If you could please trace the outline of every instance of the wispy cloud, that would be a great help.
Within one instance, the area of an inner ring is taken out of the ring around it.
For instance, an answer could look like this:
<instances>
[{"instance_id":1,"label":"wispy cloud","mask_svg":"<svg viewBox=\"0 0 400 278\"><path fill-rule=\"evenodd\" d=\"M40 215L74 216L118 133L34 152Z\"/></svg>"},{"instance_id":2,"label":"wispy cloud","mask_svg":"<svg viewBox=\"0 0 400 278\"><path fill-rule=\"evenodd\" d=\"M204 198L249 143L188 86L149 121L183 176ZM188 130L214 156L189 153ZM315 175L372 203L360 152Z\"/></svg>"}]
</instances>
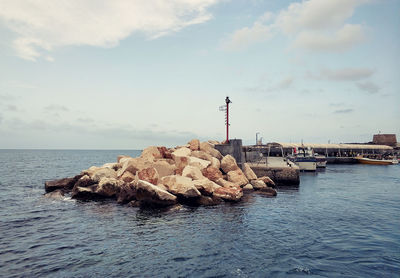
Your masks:
<instances>
[{"instance_id":1,"label":"wispy cloud","mask_svg":"<svg viewBox=\"0 0 400 278\"><path fill-rule=\"evenodd\" d=\"M338 109L340 110L336 110L332 113L338 114L342 114L351 113L355 110L353 109Z\"/></svg>"},{"instance_id":2,"label":"wispy cloud","mask_svg":"<svg viewBox=\"0 0 400 278\"><path fill-rule=\"evenodd\" d=\"M207 9L219 1L217 0L167 1L150 0L146 1L135 1L115 0L111 1L101 0L96 1L88 0L55 1L51 0L34 1L26 0L15 0L11 1L1 1L0 17L9 29L18 34L13 44L18 56L24 59L35 61L39 57L44 55L49 62L54 61L54 58L46 54L58 47L84 45L104 47L114 47L122 40L136 32L144 33L148 38L155 38L177 31L190 25L203 23L213 17Z\"/></svg>"},{"instance_id":3,"label":"wispy cloud","mask_svg":"<svg viewBox=\"0 0 400 278\"><path fill-rule=\"evenodd\" d=\"M66 112L71 111L67 107L62 105L52 104L53 105L49 105L43 108L45 111L46 112Z\"/></svg>"},{"instance_id":4,"label":"wispy cloud","mask_svg":"<svg viewBox=\"0 0 400 278\"><path fill-rule=\"evenodd\" d=\"M370 81L365 81L367 82L360 82L356 84L359 89L366 92L370 94L374 94L379 92L381 88L377 85L374 83Z\"/></svg>"},{"instance_id":5,"label":"wispy cloud","mask_svg":"<svg viewBox=\"0 0 400 278\"><path fill-rule=\"evenodd\" d=\"M346 81L357 81L371 77L374 73L375 71L371 69L367 68L345 68L341 69L323 69L318 72L320 73L314 74L309 72L306 76L313 79L320 80Z\"/></svg>"}]
</instances>

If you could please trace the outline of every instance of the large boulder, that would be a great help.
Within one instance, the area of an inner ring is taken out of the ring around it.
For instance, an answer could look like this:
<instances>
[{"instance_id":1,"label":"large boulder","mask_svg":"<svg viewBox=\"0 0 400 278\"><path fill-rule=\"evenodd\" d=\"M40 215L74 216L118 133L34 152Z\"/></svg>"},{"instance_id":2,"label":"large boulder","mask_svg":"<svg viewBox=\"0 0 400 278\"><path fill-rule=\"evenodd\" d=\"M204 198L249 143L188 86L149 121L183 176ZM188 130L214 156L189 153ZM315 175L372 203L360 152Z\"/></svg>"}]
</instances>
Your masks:
<instances>
[{"instance_id":1,"label":"large boulder","mask_svg":"<svg viewBox=\"0 0 400 278\"><path fill-rule=\"evenodd\" d=\"M120 163L121 163L122 158L123 159L130 158L132 157L125 155L118 155L117 158L117 162Z\"/></svg>"},{"instance_id":2,"label":"large boulder","mask_svg":"<svg viewBox=\"0 0 400 278\"><path fill-rule=\"evenodd\" d=\"M211 166L215 168L220 169L221 166L220 161L221 160L216 159L218 158L212 157L211 163L210 167Z\"/></svg>"},{"instance_id":3,"label":"large boulder","mask_svg":"<svg viewBox=\"0 0 400 278\"><path fill-rule=\"evenodd\" d=\"M267 188L267 185L263 182L265 181L258 179L260 180L252 180L251 183L253 187L255 190L259 190L265 188Z\"/></svg>"},{"instance_id":4,"label":"large boulder","mask_svg":"<svg viewBox=\"0 0 400 278\"><path fill-rule=\"evenodd\" d=\"M100 168L109 168L114 170L115 171L116 171L122 167L123 166L119 163L106 163Z\"/></svg>"},{"instance_id":5,"label":"large boulder","mask_svg":"<svg viewBox=\"0 0 400 278\"><path fill-rule=\"evenodd\" d=\"M137 174L139 179L145 181L149 182L155 185L157 185L159 180L159 175L157 170L153 167L149 167L138 171Z\"/></svg>"},{"instance_id":6,"label":"large boulder","mask_svg":"<svg viewBox=\"0 0 400 278\"><path fill-rule=\"evenodd\" d=\"M152 165L157 171L159 176L159 178L161 178L165 176L174 175L177 168L174 163L172 164L171 164L169 159L165 159L167 160L159 160L155 161Z\"/></svg>"},{"instance_id":7,"label":"large boulder","mask_svg":"<svg viewBox=\"0 0 400 278\"><path fill-rule=\"evenodd\" d=\"M214 157L215 157L220 160L221 160L223 156L221 154L218 150L215 149L213 145L208 142L203 142L201 143L200 144L200 150L205 152L208 153Z\"/></svg>"},{"instance_id":8,"label":"large boulder","mask_svg":"<svg viewBox=\"0 0 400 278\"><path fill-rule=\"evenodd\" d=\"M121 185L120 190L117 201L119 203L127 203L133 200L136 200L137 188L137 184L136 182L133 182L129 183L125 183Z\"/></svg>"},{"instance_id":9,"label":"large boulder","mask_svg":"<svg viewBox=\"0 0 400 278\"><path fill-rule=\"evenodd\" d=\"M211 196L215 190L221 186L210 180L206 178L202 178L204 179L193 180L193 183L196 188L200 191L202 195Z\"/></svg>"},{"instance_id":10,"label":"large boulder","mask_svg":"<svg viewBox=\"0 0 400 278\"><path fill-rule=\"evenodd\" d=\"M203 176L207 178L212 181L216 182L217 180L222 178L223 176L220 170L217 168L210 166L208 167L203 169L202 172Z\"/></svg>"},{"instance_id":11,"label":"large boulder","mask_svg":"<svg viewBox=\"0 0 400 278\"><path fill-rule=\"evenodd\" d=\"M173 205L177 203L177 197L170 193L148 182L139 180L136 187L136 199L142 203L155 206L168 206Z\"/></svg>"},{"instance_id":12,"label":"large boulder","mask_svg":"<svg viewBox=\"0 0 400 278\"><path fill-rule=\"evenodd\" d=\"M91 166L91 167L87 169L82 171L81 174L82 175L88 175L90 178L97 170L101 169L101 167L93 166Z\"/></svg>"},{"instance_id":13,"label":"large boulder","mask_svg":"<svg viewBox=\"0 0 400 278\"><path fill-rule=\"evenodd\" d=\"M91 179L88 175L85 175L83 176L76 182L74 186L83 187L88 187L96 183L96 182Z\"/></svg>"},{"instance_id":14,"label":"large boulder","mask_svg":"<svg viewBox=\"0 0 400 278\"><path fill-rule=\"evenodd\" d=\"M211 163L210 161L201 159L196 157L189 157L189 165L194 166L202 170L210 165Z\"/></svg>"},{"instance_id":15,"label":"large boulder","mask_svg":"<svg viewBox=\"0 0 400 278\"><path fill-rule=\"evenodd\" d=\"M200 196L197 201L198 206L199 205L206 206L211 206L220 204L222 201L222 199L215 196Z\"/></svg>"},{"instance_id":16,"label":"large boulder","mask_svg":"<svg viewBox=\"0 0 400 278\"><path fill-rule=\"evenodd\" d=\"M104 198L104 197L96 193L95 194L96 187L97 189L97 184L87 187L83 187L75 186L74 187L72 191L71 198L75 199L84 200L93 200L100 199Z\"/></svg>"},{"instance_id":17,"label":"large boulder","mask_svg":"<svg viewBox=\"0 0 400 278\"><path fill-rule=\"evenodd\" d=\"M174 157L175 165L178 168L175 171L176 174L180 174L181 175L184 168L188 165L189 165L189 157L187 156L176 156Z\"/></svg>"},{"instance_id":18,"label":"large boulder","mask_svg":"<svg viewBox=\"0 0 400 278\"><path fill-rule=\"evenodd\" d=\"M240 186L244 186L249 183L248 179L246 177L243 172L239 169L231 171L230 170L227 174L228 181L229 181L235 184Z\"/></svg>"},{"instance_id":19,"label":"large boulder","mask_svg":"<svg viewBox=\"0 0 400 278\"><path fill-rule=\"evenodd\" d=\"M191 178L192 180L196 180L203 179L204 177L202 173L199 168L192 166L188 165L183 169L182 176L185 177Z\"/></svg>"},{"instance_id":20,"label":"large boulder","mask_svg":"<svg viewBox=\"0 0 400 278\"><path fill-rule=\"evenodd\" d=\"M137 158L129 158L125 160L121 163L122 165L121 170L120 168L117 172L117 176L119 177L123 175L126 171L128 171L135 175L138 170L141 170L150 167L152 164L152 162L144 158L139 157Z\"/></svg>"},{"instance_id":21,"label":"large boulder","mask_svg":"<svg viewBox=\"0 0 400 278\"><path fill-rule=\"evenodd\" d=\"M150 146L150 147L145 148L142 152L140 156L142 158L146 160L151 162L157 159L163 158L163 157L158 148L159 147L154 146Z\"/></svg>"},{"instance_id":22,"label":"large boulder","mask_svg":"<svg viewBox=\"0 0 400 278\"><path fill-rule=\"evenodd\" d=\"M192 140L188 143L189 145L190 150L193 151L198 151L200 148L200 141L198 139L194 139Z\"/></svg>"},{"instance_id":23,"label":"large boulder","mask_svg":"<svg viewBox=\"0 0 400 278\"><path fill-rule=\"evenodd\" d=\"M161 183L167 187L169 192L170 192L175 195L178 195L185 198L192 198L199 197L201 194L194 185L191 178L179 176L177 175L171 175L173 176L168 176L164 177L161 179Z\"/></svg>"},{"instance_id":24,"label":"large boulder","mask_svg":"<svg viewBox=\"0 0 400 278\"><path fill-rule=\"evenodd\" d=\"M244 186L243 189L243 190L252 191L254 190L253 186L250 184L248 184Z\"/></svg>"},{"instance_id":25,"label":"large boulder","mask_svg":"<svg viewBox=\"0 0 400 278\"><path fill-rule=\"evenodd\" d=\"M62 200L64 198L64 194L65 194L63 190L62 189L58 189L56 190L55 190L45 194L44 196L47 198Z\"/></svg>"},{"instance_id":26,"label":"large boulder","mask_svg":"<svg viewBox=\"0 0 400 278\"><path fill-rule=\"evenodd\" d=\"M118 196L121 187L123 183L122 181L118 180L115 178L111 178L103 177L99 182L94 192L95 193L101 195L101 196L109 198Z\"/></svg>"},{"instance_id":27,"label":"large boulder","mask_svg":"<svg viewBox=\"0 0 400 278\"><path fill-rule=\"evenodd\" d=\"M262 189L258 191L258 193L266 196L271 197L277 196L277 191L275 189L268 187L264 188L262 188Z\"/></svg>"},{"instance_id":28,"label":"large boulder","mask_svg":"<svg viewBox=\"0 0 400 278\"><path fill-rule=\"evenodd\" d=\"M217 159L213 157L211 155L203 151L192 151L191 155L192 157L196 157L204 160L212 162L212 158Z\"/></svg>"},{"instance_id":29,"label":"large boulder","mask_svg":"<svg viewBox=\"0 0 400 278\"><path fill-rule=\"evenodd\" d=\"M242 198L243 194L243 192L241 188L229 188L221 187L217 189L214 192L213 196L220 198L226 201L232 201L236 202L240 200Z\"/></svg>"},{"instance_id":30,"label":"large boulder","mask_svg":"<svg viewBox=\"0 0 400 278\"><path fill-rule=\"evenodd\" d=\"M103 178L117 178L117 173L113 169L107 168L99 168L92 174L91 179L96 183L101 182L99 181Z\"/></svg>"},{"instance_id":31,"label":"large boulder","mask_svg":"<svg viewBox=\"0 0 400 278\"><path fill-rule=\"evenodd\" d=\"M119 179L126 183L129 183L135 180L135 175L128 171L126 171L126 172L122 174L123 175L119 177Z\"/></svg>"},{"instance_id":32,"label":"large boulder","mask_svg":"<svg viewBox=\"0 0 400 278\"><path fill-rule=\"evenodd\" d=\"M257 177L253 170L250 167L248 163L244 163L243 166L243 171L245 175L248 180L253 180L257 179Z\"/></svg>"},{"instance_id":33,"label":"large boulder","mask_svg":"<svg viewBox=\"0 0 400 278\"><path fill-rule=\"evenodd\" d=\"M162 158L167 159L172 159L172 155L171 154L172 152L164 146L160 147L157 147L162 157Z\"/></svg>"},{"instance_id":34,"label":"large boulder","mask_svg":"<svg viewBox=\"0 0 400 278\"><path fill-rule=\"evenodd\" d=\"M227 155L223 157L221 161L221 169L226 173L239 169L239 168L234 157L230 155Z\"/></svg>"},{"instance_id":35,"label":"large boulder","mask_svg":"<svg viewBox=\"0 0 400 278\"><path fill-rule=\"evenodd\" d=\"M55 190L58 189L64 189L69 190L67 189L72 189L75 184L83 175L81 174L74 177L60 179L58 180L46 181L45 184L45 188L46 192L50 192Z\"/></svg>"},{"instance_id":36,"label":"large boulder","mask_svg":"<svg viewBox=\"0 0 400 278\"><path fill-rule=\"evenodd\" d=\"M223 187L228 188L240 188L240 186L224 179L223 178L219 178L219 179L215 181L215 183Z\"/></svg>"},{"instance_id":37,"label":"large boulder","mask_svg":"<svg viewBox=\"0 0 400 278\"><path fill-rule=\"evenodd\" d=\"M265 176L258 178L258 179L263 181L267 186L275 188L276 186L272 179L267 176Z\"/></svg>"},{"instance_id":38,"label":"large boulder","mask_svg":"<svg viewBox=\"0 0 400 278\"><path fill-rule=\"evenodd\" d=\"M175 160L175 157L185 157L190 156L191 152L192 151L188 148L186 147L183 147L179 148L173 152L172 153L171 155L174 160Z\"/></svg>"}]
</instances>

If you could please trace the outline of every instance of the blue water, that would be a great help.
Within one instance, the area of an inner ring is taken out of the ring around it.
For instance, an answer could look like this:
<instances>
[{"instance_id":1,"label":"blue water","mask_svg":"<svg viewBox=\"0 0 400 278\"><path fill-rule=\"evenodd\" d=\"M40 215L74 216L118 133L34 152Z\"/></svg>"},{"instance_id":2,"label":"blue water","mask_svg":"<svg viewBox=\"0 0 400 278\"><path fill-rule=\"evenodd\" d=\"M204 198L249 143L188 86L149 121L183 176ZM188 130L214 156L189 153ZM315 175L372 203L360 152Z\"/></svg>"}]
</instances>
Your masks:
<instances>
[{"instance_id":1,"label":"blue water","mask_svg":"<svg viewBox=\"0 0 400 278\"><path fill-rule=\"evenodd\" d=\"M226 203L213 207L184 208L174 212L144 210L119 205L113 202L83 202L71 200L56 200L43 197L45 180L75 175L90 166L115 161L118 154L139 155L138 151L76 151L32 150L0 150L0 276L9 277L182 277L400 277L400 166L342 165L331 165L323 172L302 175L300 189L279 189L277 198L268 198L255 194L246 195L243 201L236 204Z\"/></svg>"}]
</instances>

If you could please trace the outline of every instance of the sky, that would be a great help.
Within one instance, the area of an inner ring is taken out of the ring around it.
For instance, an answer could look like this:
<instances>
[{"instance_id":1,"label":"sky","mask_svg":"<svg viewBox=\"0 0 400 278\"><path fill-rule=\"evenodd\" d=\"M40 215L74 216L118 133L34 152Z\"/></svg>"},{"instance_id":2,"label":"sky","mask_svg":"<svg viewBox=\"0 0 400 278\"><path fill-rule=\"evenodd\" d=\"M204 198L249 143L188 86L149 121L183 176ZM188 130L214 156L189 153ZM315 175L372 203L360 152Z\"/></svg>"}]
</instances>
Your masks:
<instances>
[{"instance_id":1,"label":"sky","mask_svg":"<svg viewBox=\"0 0 400 278\"><path fill-rule=\"evenodd\" d=\"M230 138L241 138L244 144L254 144L257 132L264 142L305 142L314 143L369 142L376 133L395 133L400 141L400 0L310 0L298 1L276 0L112 0L0 0L0 148L67 149L141 149L149 145L172 146L183 144L194 138L221 141L225 139L225 114L218 109L229 95L232 102L230 106Z\"/></svg>"}]
</instances>

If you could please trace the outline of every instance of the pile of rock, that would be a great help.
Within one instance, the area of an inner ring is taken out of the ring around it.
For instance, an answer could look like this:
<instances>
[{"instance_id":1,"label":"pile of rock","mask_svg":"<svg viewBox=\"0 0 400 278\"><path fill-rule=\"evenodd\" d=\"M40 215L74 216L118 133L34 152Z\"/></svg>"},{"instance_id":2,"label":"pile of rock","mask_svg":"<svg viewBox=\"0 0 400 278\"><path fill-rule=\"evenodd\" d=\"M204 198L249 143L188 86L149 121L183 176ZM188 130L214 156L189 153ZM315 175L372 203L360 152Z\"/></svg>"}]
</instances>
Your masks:
<instances>
[{"instance_id":1,"label":"pile of rock","mask_svg":"<svg viewBox=\"0 0 400 278\"><path fill-rule=\"evenodd\" d=\"M109 198L117 199L118 203L129 203L135 206L169 206L178 203L184 203L196 205L214 205L224 201L239 201L243 195L243 190L256 190L261 193L270 196L276 196L275 184L269 177L258 178L249 166L245 163L242 171L237 164L235 159L230 155L222 156L220 152L214 148L215 141L201 142L196 139L190 141L187 145L174 148L158 147L153 146L144 149L140 157L118 156L116 163L107 163L100 167L93 166L74 177L45 182L45 188L48 194L55 195L71 194L71 198L86 200Z\"/></svg>"}]
</instances>

